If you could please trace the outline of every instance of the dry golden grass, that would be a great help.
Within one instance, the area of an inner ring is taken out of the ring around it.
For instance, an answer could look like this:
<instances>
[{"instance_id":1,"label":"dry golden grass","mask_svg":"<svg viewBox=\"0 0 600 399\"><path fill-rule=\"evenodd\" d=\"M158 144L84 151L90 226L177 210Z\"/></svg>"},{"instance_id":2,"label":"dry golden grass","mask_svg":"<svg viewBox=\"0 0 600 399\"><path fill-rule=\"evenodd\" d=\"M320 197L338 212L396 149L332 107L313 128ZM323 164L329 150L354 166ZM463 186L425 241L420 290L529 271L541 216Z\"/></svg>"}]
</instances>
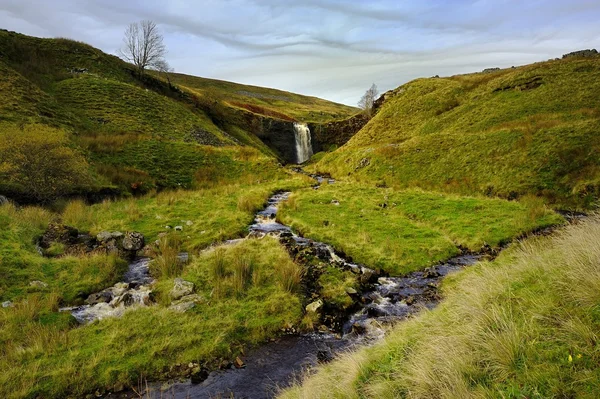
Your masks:
<instances>
[{"instance_id":1,"label":"dry golden grass","mask_svg":"<svg viewBox=\"0 0 600 399\"><path fill-rule=\"evenodd\" d=\"M307 378L303 384L282 393L281 398L482 398L518 397L541 398L570 397L594 398L600 387L600 354L597 349L600 326L597 307L600 303L600 217L595 216L583 223L571 226L553 237L531 239L508 250L495 262L481 264L449 278L444 287L447 298L439 308L399 325L378 345L343 356L333 364L322 367L315 376Z\"/></svg>"}]
</instances>

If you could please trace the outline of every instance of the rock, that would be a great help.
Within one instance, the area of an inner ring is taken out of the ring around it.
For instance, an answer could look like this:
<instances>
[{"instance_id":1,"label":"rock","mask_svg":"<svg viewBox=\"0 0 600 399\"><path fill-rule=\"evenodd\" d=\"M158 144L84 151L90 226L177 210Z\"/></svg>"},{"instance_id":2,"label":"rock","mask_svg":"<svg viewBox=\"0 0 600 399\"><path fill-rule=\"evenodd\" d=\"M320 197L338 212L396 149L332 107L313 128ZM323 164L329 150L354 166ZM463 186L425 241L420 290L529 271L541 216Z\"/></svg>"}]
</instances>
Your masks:
<instances>
[{"instance_id":1,"label":"rock","mask_svg":"<svg viewBox=\"0 0 600 399\"><path fill-rule=\"evenodd\" d=\"M239 358L241 357L236 357L235 361L234 362L234 366L238 369L245 368L246 366L244 362Z\"/></svg>"},{"instance_id":2,"label":"rock","mask_svg":"<svg viewBox=\"0 0 600 399\"><path fill-rule=\"evenodd\" d=\"M361 283L365 284L370 282L373 278L375 276L375 272L373 270L366 268L362 268L361 272L362 272L360 279Z\"/></svg>"},{"instance_id":3,"label":"rock","mask_svg":"<svg viewBox=\"0 0 600 399\"><path fill-rule=\"evenodd\" d=\"M498 67L493 67L495 68L487 68L482 71L482 73L492 73L502 70Z\"/></svg>"},{"instance_id":4,"label":"rock","mask_svg":"<svg viewBox=\"0 0 600 399\"><path fill-rule=\"evenodd\" d=\"M174 282L174 286L172 290L171 290L169 294L172 300L178 300L185 296L192 294L194 289L194 283L186 281L180 278L176 278Z\"/></svg>"},{"instance_id":5,"label":"rock","mask_svg":"<svg viewBox=\"0 0 600 399\"><path fill-rule=\"evenodd\" d=\"M199 384L203 382L207 379L209 375L207 371L198 367L197 367L192 370L191 377L191 383L194 384Z\"/></svg>"},{"instance_id":6,"label":"rock","mask_svg":"<svg viewBox=\"0 0 600 399\"><path fill-rule=\"evenodd\" d=\"M165 229L172 229L172 226L168 225L167 226L166 224Z\"/></svg>"},{"instance_id":7,"label":"rock","mask_svg":"<svg viewBox=\"0 0 600 399\"><path fill-rule=\"evenodd\" d=\"M194 223L190 220L186 221L186 223L187 226L192 226L193 224Z\"/></svg>"},{"instance_id":8,"label":"rock","mask_svg":"<svg viewBox=\"0 0 600 399\"><path fill-rule=\"evenodd\" d=\"M311 303L306 306L306 311L309 313L316 313L323 305L323 301L320 299L318 299L318 300Z\"/></svg>"},{"instance_id":9,"label":"rock","mask_svg":"<svg viewBox=\"0 0 600 399\"><path fill-rule=\"evenodd\" d=\"M197 305L193 302L180 302L182 303L175 304L170 306L169 309L178 313L184 313L194 308Z\"/></svg>"},{"instance_id":10,"label":"rock","mask_svg":"<svg viewBox=\"0 0 600 399\"><path fill-rule=\"evenodd\" d=\"M2 303L2 308L7 308L14 307L14 304L10 301L6 301Z\"/></svg>"},{"instance_id":11,"label":"rock","mask_svg":"<svg viewBox=\"0 0 600 399\"><path fill-rule=\"evenodd\" d=\"M436 278L441 276L441 274L437 271L435 267L429 267L425 269L423 273L423 278Z\"/></svg>"},{"instance_id":12,"label":"rock","mask_svg":"<svg viewBox=\"0 0 600 399\"><path fill-rule=\"evenodd\" d=\"M2 195L0 195L0 206L4 205L9 203L9 202L8 198Z\"/></svg>"},{"instance_id":13,"label":"rock","mask_svg":"<svg viewBox=\"0 0 600 399\"><path fill-rule=\"evenodd\" d=\"M356 168L354 169L357 170L363 168L364 168L370 165L370 159L368 158L364 158L360 160Z\"/></svg>"},{"instance_id":14,"label":"rock","mask_svg":"<svg viewBox=\"0 0 600 399\"><path fill-rule=\"evenodd\" d=\"M100 291L102 292L90 294L85 301L85 302L90 305L95 305L101 303L105 303L107 304L111 302L113 298L113 296L112 292L108 291Z\"/></svg>"},{"instance_id":15,"label":"rock","mask_svg":"<svg viewBox=\"0 0 600 399\"><path fill-rule=\"evenodd\" d=\"M175 231L183 231L183 226L175 226Z\"/></svg>"},{"instance_id":16,"label":"rock","mask_svg":"<svg viewBox=\"0 0 600 399\"><path fill-rule=\"evenodd\" d=\"M144 247L145 241L143 234L136 232L127 232L124 237L122 243L123 248L128 251L136 251L140 250Z\"/></svg>"},{"instance_id":17,"label":"rock","mask_svg":"<svg viewBox=\"0 0 600 399\"><path fill-rule=\"evenodd\" d=\"M40 289L44 289L48 287L48 284L44 282L37 280L33 280L35 281L31 281L29 285L32 287L34 287Z\"/></svg>"},{"instance_id":18,"label":"rock","mask_svg":"<svg viewBox=\"0 0 600 399\"><path fill-rule=\"evenodd\" d=\"M189 310L195 307L199 303L205 302L205 299L199 295L195 294L191 294L185 296L178 300L172 302L169 309L180 313L184 313Z\"/></svg>"},{"instance_id":19,"label":"rock","mask_svg":"<svg viewBox=\"0 0 600 399\"><path fill-rule=\"evenodd\" d=\"M71 245L76 244L79 233L77 229L71 227L56 223L50 223L47 229L42 236L39 244L41 248L47 249L54 243L58 242L67 245Z\"/></svg>"},{"instance_id":20,"label":"rock","mask_svg":"<svg viewBox=\"0 0 600 399\"><path fill-rule=\"evenodd\" d=\"M331 204L338 206L340 205L340 202L339 201L334 199L334 200L331 201Z\"/></svg>"},{"instance_id":21,"label":"rock","mask_svg":"<svg viewBox=\"0 0 600 399\"><path fill-rule=\"evenodd\" d=\"M573 52L563 55L563 59L575 57L593 57L598 55L598 51L595 49L588 49L586 50L582 50Z\"/></svg>"},{"instance_id":22,"label":"rock","mask_svg":"<svg viewBox=\"0 0 600 399\"><path fill-rule=\"evenodd\" d=\"M99 233L98 233L96 237L97 241L102 244L108 242L112 240L116 240L122 237L123 237L123 233L117 231L113 232L103 231Z\"/></svg>"},{"instance_id":23,"label":"rock","mask_svg":"<svg viewBox=\"0 0 600 399\"><path fill-rule=\"evenodd\" d=\"M356 295L358 294L357 290L352 287L346 287L345 290L347 294L351 296Z\"/></svg>"},{"instance_id":24,"label":"rock","mask_svg":"<svg viewBox=\"0 0 600 399\"><path fill-rule=\"evenodd\" d=\"M317 353L317 361L320 363L326 363L330 362L335 358L330 350L319 350Z\"/></svg>"}]
</instances>

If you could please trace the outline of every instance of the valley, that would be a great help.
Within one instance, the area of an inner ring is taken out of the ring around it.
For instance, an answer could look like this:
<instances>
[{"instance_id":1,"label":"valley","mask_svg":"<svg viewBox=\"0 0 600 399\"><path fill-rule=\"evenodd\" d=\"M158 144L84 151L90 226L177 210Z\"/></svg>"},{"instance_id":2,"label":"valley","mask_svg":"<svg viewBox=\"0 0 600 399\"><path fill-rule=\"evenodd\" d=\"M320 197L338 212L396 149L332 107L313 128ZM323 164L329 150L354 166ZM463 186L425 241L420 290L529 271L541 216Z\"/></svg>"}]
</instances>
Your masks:
<instances>
[{"instance_id":1,"label":"valley","mask_svg":"<svg viewBox=\"0 0 600 399\"><path fill-rule=\"evenodd\" d=\"M380 96L369 113L350 106L289 92L163 71L136 72L132 65L83 43L67 39L42 39L2 30L0 34L0 355L0 396L8 398L198 398L563 397L593 397L600 389L598 342L600 291L599 200L600 190L600 56L586 53L529 65L455 76L416 79Z\"/></svg>"}]
</instances>

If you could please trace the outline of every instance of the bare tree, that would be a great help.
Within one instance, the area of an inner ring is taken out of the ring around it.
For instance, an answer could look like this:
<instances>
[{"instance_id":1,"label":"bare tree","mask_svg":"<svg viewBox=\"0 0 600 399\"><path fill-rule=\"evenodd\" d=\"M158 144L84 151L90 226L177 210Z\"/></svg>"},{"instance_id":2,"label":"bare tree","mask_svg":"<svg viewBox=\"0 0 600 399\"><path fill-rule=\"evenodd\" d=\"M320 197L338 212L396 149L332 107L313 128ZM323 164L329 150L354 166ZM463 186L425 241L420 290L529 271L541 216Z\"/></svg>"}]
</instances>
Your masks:
<instances>
[{"instance_id":1,"label":"bare tree","mask_svg":"<svg viewBox=\"0 0 600 399\"><path fill-rule=\"evenodd\" d=\"M171 88L172 85L170 80L170 76L169 74L175 70L170 66L166 60L162 59L158 61L153 65L153 68L166 78L168 83Z\"/></svg>"},{"instance_id":2,"label":"bare tree","mask_svg":"<svg viewBox=\"0 0 600 399\"><path fill-rule=\"evenodd\" d=\"M359 107L364 110L365 114L371 118L373 111L374 103L379 93L376 85L372 83L372 86L367 90L358 103Z\"/></svg>"},{"instance_id":3,"label":"bare tree","mask_svg":"<svg viewBox=\"0 0 600 399\"><path fill-rule=\"evenodd\" d=\"M138 23L133 23L129 25L125 32L124 40L124 46L119 52L122 57L136 66L138 74L141 76L146 68L151 67L155 67L159 62L164 61L164 57L166 53L166 48L163 42L163 36L161 35L155 22L149 20L145 20Z\"/></svg>"}]
</instances>

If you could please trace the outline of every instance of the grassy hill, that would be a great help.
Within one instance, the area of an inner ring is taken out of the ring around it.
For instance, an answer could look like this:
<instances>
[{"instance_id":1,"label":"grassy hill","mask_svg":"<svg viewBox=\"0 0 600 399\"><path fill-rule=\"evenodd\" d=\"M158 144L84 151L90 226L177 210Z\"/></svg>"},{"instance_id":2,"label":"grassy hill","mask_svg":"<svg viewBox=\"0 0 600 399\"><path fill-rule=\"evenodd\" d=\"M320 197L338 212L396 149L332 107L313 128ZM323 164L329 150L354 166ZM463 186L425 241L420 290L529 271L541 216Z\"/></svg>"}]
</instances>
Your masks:
<instances>
[{"instance_id":1,"label":"grassy hill","mask_svg":"<svg viewBox=\"0 0 600 399\"><path fill-rule=\"evenodd\" d=\"M304 96L279 90L239 84L225 81L204 78L181 74L171 74L171 81L180 86L185 88L206 99L222 101L228 106L245 110L255 113L291 121L310 122L321 123L339 119L343 119L358 112L356 108L323 100L319 98Z\"/></svg>"},{"instance_id":2,"label":"grassy hill","mask_svg":"<svg viewBox=\"0 0 600 399\"><path fill-rule=\"evenodd\" d=\"M9 139L22 131L44 138L48 128L64 131L57 153L63 151L83 155L87 163L88 177L53 192L57 195L96 195L104 193L144 192L156 188L192 188L254 176L258 181L277 168L279 154L256 136L256 123L265 120L289 121L293 120L324 121L350 116L356 109L323 100L280 91L174 74L169 84L164 76L151 73L139 78L131 65L86 44L67 39L42 39L0 30L0 147L9 154L23 152L26 144ZM18 157L0 162L0 192L22 201L40 200L41 194L32 199L15 166ZM53 169L50 161L42 169Z\"/></svg>"},{"instance_id":3,"label":"grassy hill","mask_svg":"<svg viewBox=\"0 0 600 399\"><path fill-rule=\"evenodd\" d=\"M557 207L584 208L592 206L600 191L600 57L590 58L568 58L486 73L480 73L442 78L417 79L385 94L384 100L373 119L343 147L325 157L317 166L319 170L352 180L373 182L399 188L412 187L513 198L529 195L543 196Z\"/></svg>"}]
</instances>

